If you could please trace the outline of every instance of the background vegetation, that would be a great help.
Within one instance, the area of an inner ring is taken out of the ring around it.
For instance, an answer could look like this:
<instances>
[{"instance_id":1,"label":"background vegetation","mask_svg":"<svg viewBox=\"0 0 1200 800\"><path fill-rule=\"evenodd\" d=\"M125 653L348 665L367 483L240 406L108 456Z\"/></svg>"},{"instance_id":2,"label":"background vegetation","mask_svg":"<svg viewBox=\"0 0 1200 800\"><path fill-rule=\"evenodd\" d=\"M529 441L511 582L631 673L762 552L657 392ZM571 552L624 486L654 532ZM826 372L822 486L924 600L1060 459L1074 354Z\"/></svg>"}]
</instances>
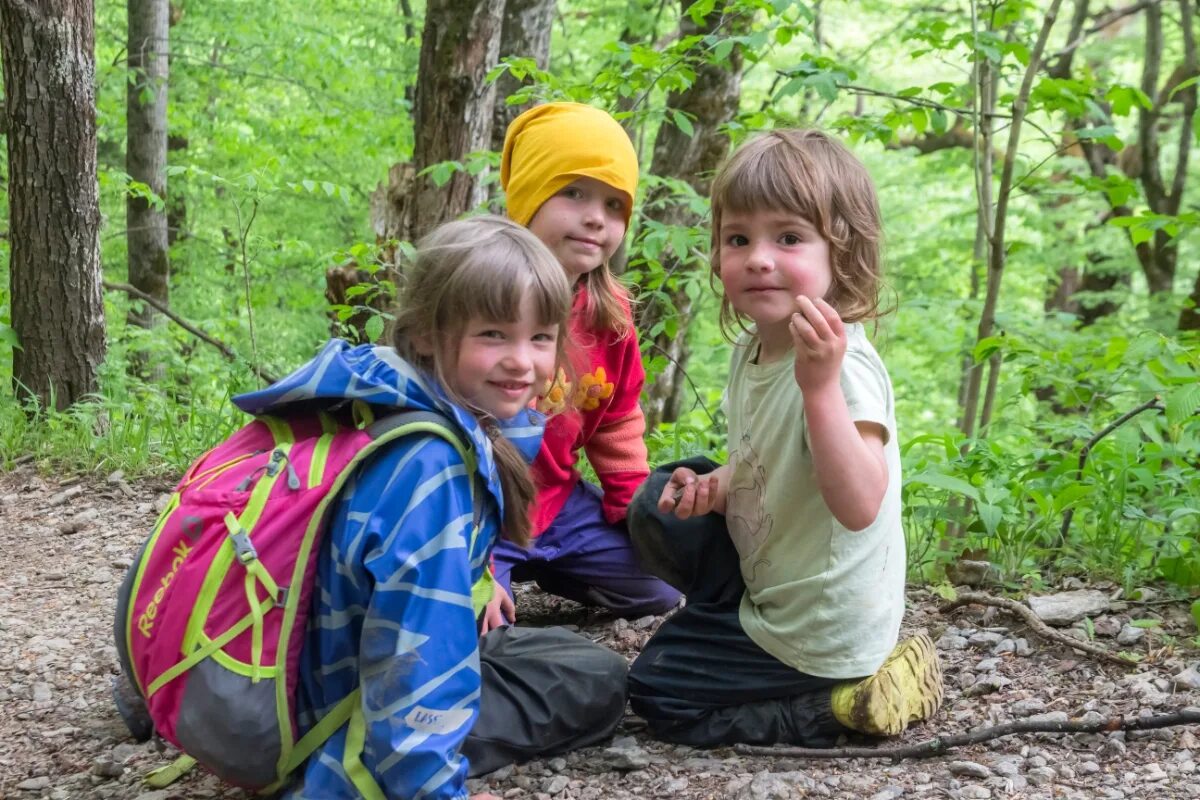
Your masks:
<instances>
[{"instance_id":1,"label":"background vegetation","mask_svg":"<svg viewBox=\"0 0 1200 800\"><path fill-rule=\"evenodd\" d=\"M1196 326L1189 322L1190 294L1198 281L1194 161L1178 161L1194 142L1196 73L1190 0L1088 11L1086 2L713 2L683 4L694 19L720 15L714 32L680 36L680 6L643 0L560 0L554 21L548 69L511 58L494 71L522 79L516 102L567 97L618 111L627 121L643 157L646 201L631 233L625 277L652 311L642 334L652 376L670 363L652 344L654 334L685 337L691 352L680 414L650 434L653 461L702 450L723 456L719 407L729 353L716 328L716 299L704 268L708 231L701 225L666 225L650 213L665 193L701 212L707 202L686 182L656 180L650 161L661 127L691 135L692 119L667 103L703 69L745 58L736 114L720 131L734 141L774 125L817 125L844 132L879 184L887 226L888 285L896 308L874 334L893 377L905 463L906 528L914 579L940 580L946 566L965 554L991 559L1007 583L1036 587L1067 574L1112 578L1131 590L1154 580L1194 595L1200 586L1200 406ZM378 253L368 196L396 164L412 156L411 88L416 80L423 6L386 0L176 2L171 32L167 205L178 224L170 251L171 308L252 363L278 376L309 357L330 333L325 269L351 261L368 266ZM98 393L60 413L25 403L11 390L11 351L19 346L11 327L7 281L0 285L0 462L33 459L46 470L172 475L243 420L228 397L259 383L246 363L234 363L174 324L149 331L126 323L129 297L105 294L109 346ZM95 10L102 263L106 280L121 282L126 270L124 206L129 193L146 192L125 173L126 3L98 0ZM1157 207L1143 162L1147 156L1160 163L1168 184L1183 163L1183 202L1170 214ZM1151 284L1138 247L1170 252L1175 267L1166 284ZM1147 81L1149 14L1157 9L1162 27L1161 68ZM971 370L994 387L989 408L968 407ZM438 168L442 180L457 169L486 170L495 153ZM134 353L148 353L158 371L139 378ZM0 271L8 275L8 239L0 239ZM682 297L694 304L686 318L672 314ZM1083 6L1085 23L1074 37L1073 14ZM499 209L494 169L484 178ZM1148 154L1143 144L1152 132L1160 148ZM1041 30L1048 31L1040 60L1036 56Z\"/></svg>"}]
</instances>

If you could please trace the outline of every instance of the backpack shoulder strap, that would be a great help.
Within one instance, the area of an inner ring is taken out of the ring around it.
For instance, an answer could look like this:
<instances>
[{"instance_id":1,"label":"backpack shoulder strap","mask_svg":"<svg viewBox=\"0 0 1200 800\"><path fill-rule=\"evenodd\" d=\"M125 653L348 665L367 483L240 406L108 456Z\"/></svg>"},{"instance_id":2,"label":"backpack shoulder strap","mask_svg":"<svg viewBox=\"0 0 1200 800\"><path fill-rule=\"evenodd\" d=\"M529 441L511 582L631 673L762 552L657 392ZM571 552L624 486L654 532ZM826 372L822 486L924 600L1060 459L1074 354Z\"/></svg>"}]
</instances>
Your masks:
<instances>
[{"instance_id":1,"label":"backpack shoulder strap","mask_svg":"<svg viewBox=\"0 0 1200 800\"><path fill-rule=\"evenodd\" d=\"M415 430L397 431L417 426L417 430L434 433L445 439L463 455L472 476L473 523L477 532L482 521L487 498L487 489L475 468L477 456L470 442L463 437L459 426L444 414L434 411L410 409L401 411L381 417L370 424L366 429L375 440L404 435Z\"/></svg>"}]
</instances>

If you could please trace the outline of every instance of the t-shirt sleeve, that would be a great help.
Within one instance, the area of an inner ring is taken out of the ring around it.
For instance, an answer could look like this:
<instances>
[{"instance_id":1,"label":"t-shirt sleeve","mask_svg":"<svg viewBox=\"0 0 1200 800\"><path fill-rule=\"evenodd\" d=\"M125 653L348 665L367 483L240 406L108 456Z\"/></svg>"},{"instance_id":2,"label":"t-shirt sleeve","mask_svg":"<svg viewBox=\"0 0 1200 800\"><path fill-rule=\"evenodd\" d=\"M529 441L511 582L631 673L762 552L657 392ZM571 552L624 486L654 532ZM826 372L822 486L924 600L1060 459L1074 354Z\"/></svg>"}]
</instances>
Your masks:
<instances>
[{"instance_id":1,"label":"t-shirt sleeve","mask_svg":"<svg viewBox=\"0 0 1200 800\"><path fill-rule=\"evenodd\" d=\"M845 353L841 373L841 385L851 418L854 422L871 422L879 425L884 432L884 443L895 437L892 387L887 372L877 355L864 349L851 348Z\"/></svg>"}]
</instances>

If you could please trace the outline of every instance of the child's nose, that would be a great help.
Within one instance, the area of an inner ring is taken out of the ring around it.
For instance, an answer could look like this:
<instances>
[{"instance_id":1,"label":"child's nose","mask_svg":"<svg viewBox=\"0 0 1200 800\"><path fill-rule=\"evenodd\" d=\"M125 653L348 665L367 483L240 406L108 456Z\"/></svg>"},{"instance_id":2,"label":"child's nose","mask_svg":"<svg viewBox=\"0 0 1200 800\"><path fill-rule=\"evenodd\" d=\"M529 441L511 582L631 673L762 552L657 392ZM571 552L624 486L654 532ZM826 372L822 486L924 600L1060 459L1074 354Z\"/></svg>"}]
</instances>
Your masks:
<instances>
[{"instance_id":1,"label":"child's nose","mask_svg":"<svg viewBox=\"0 0 1200 800\"><path fill-rule=\"evenodd\" d=\"M749 246L749 251L747 255L747 263L750 268L757 270L767 270L773 267L773 260L769 246L761 243L754 243Z\"/></svg>"},{"instance_id":2,"label":"child's nose","mask_svg":"<svg viewBox=\"0 0 1200 800\"><path fill-rule=\"evenodd\" d=\"M514 372L526 372L532 368L533 361L531 348L527 345L519 342L509 349L504 360L503 366L508 369Z\"/></svg>"},{"instance_id":3,"label":"child's nose","mask_svg":"<svg viewBox=\"0 0 1200 800\"><path fill-rule=\"evenodd\" d=\"M585 203L584 208L584 219L586 223L596 225L602 225L604 220L604 206L603 201L596 200Z\"/></svg>"}]
</instances>

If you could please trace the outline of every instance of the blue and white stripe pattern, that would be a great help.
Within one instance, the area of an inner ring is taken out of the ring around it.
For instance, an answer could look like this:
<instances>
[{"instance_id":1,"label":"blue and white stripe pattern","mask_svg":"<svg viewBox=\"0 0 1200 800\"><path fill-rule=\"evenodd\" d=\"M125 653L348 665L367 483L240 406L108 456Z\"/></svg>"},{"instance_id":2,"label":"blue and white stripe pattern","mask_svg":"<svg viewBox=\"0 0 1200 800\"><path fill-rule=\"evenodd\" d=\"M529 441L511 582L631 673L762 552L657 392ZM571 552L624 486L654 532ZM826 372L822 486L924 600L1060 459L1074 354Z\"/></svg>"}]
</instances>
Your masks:
<instances>
[{"instance_id":1,"label":"blue and white stripe pattern","mask_svg":"<svg viewBox=\"0 0 1200 800\"><path fill-rule=\"evenodd\" d=\"M388 799L466 799L467 763L457 752L477 717L480 687L479 662L471 587L481 576L498 533L502 497L489 440L471 413L450 404L438 386L387 348L355 347L334 340L313 361L272 387L234 400L244 411L277 413L288 406L318 408L357 398L382 407L437 410L458 422L477 453L479 474L494 499L477 535L473 535L472 475L454 447L437 435L408 435L370 457L350 480L332 509L330 534L319 560L314 612L301 658L300 721L304 731L357 687L362 689L361 713L366 735L360 752L347 752L348 723L317 750L303 769L303 780L284 795L291 800L361 798L355 781L367 776ZM532 411L500 427L531 458L540 444L542 418Z\"/></svg>"}]
</instances>

